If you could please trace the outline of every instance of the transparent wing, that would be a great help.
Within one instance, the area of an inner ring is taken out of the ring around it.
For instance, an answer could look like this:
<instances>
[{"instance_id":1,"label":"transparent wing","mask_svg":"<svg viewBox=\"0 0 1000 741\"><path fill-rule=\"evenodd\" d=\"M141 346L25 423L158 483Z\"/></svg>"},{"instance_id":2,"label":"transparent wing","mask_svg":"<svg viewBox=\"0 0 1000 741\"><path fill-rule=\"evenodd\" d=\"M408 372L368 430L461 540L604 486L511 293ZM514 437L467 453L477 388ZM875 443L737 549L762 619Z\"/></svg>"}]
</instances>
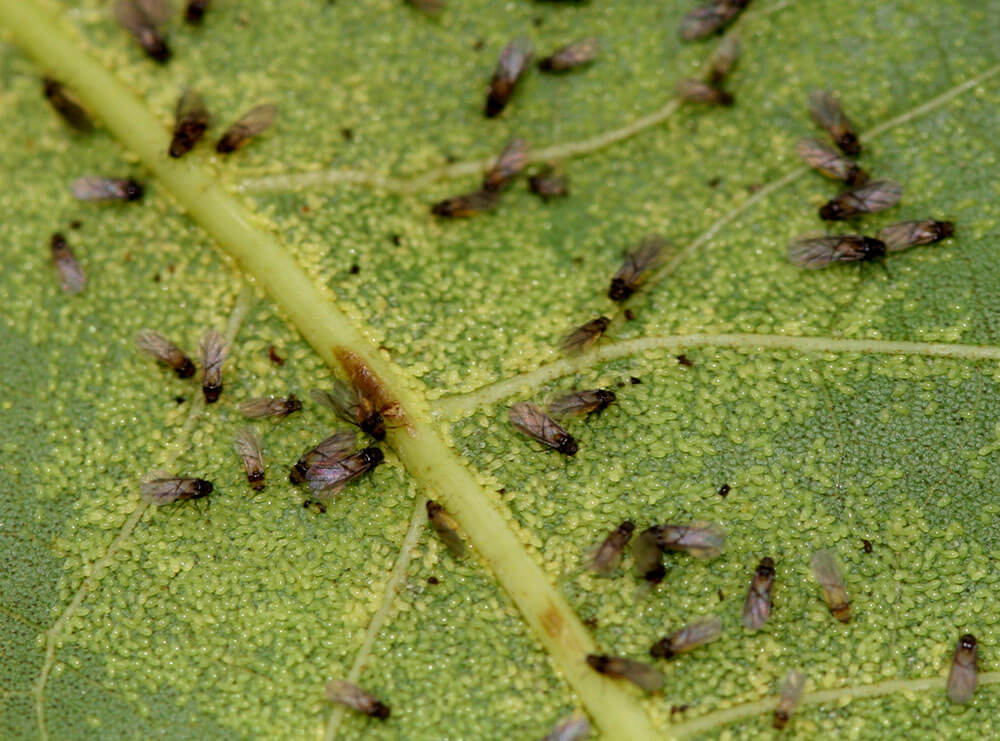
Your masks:
<instances>
[{"instance_id":1,"label":"transparent wing","mask_svg":"<svg viewBox=\"0 0 1000 741\"><path fill-rule=\"evenodd\" d=\"M533 45L530 39L523 37L519 37L508 43L503 49L499 58L494 78L511 81L515 81L523 74L533 55Z\"/></svg>"},{"instance_id":2,"label":"transparent wing","mask_svg":"<svg viewBox=\"0 0 1000 741\"><path fill-rule=\"evenodd\" d=\"M176 108L176 119L178 124L186 121L207 120L208 116L208 112L204 102L200 94L192 89L188 88L183 91L178 101Z\"/></svg>"},{"instance_id":3,"label":"transparent wing","mask_svg":"<svg viewBox=\"0 0 1000 741\"><path fill-rule=\"evenodd\" d=\"M899 183L889 180L875 180L849 191L862 206L863 210L867 212L877 212L893 207L900 201L902 193L902 187Z\"/></svg>"},{"instance_id":4,"label":"transparent wing","mask_svg":"<svg viewBox=\"0 0 1000 741\"><path fill-rule=\"evenodd\" d=\"M203 335L200 342L200 346L204 370L205 374L214 373L218 373L221 367L228 355L228 345L222 335L214 330L207 330Z\"/></svg>"},{"instance_id":5,"label":"transparent wing","mask_svg":"<svg viewBox=\"0 0 1000 741\"><path fill-rule=\"evenodd\" d=\"M220 151L231 151L242 146L245 142L273 125L277 115L277 106L270 104L263 104L253 108L245 114L225 131L220 140Z\"/></svg>"},{"instance_id":6,"label":"transparent wing","mask_svg":"<svg viewBox=\"0 0 1000 741\"><path fill-rule=\"evenodd\" d=\"M827 131L833 132L850 126L838 100L830 91L822 90L809 93L809 107L810 113L816 123Z\"/></svg>"},{"instance_id":7,"label":"transparent wing","mask_svg":"<svg viewBox=\"0 0 1000 741\"><path fill-rule=\"evenodd\" d=\"M258 437L251 428L245 427L238 430L234 437L234 447L238 455L245 460L257 461L258 465L262 458L262 454Z\"/></svg>"},{"instance_id":8,"label":"transparent wing","mask_svg":"<svg viewBox=\"0 0 1000 741\"><path fill-rule=\"evenodd\" d=\"M357 425L361 417L363 399L359 391L349 384L339 379L334 379L332 391L328 392L320 389L310 389L309 396L318 404L332 410L340 418L347 423Z\"/></svg>"}]
</instances>

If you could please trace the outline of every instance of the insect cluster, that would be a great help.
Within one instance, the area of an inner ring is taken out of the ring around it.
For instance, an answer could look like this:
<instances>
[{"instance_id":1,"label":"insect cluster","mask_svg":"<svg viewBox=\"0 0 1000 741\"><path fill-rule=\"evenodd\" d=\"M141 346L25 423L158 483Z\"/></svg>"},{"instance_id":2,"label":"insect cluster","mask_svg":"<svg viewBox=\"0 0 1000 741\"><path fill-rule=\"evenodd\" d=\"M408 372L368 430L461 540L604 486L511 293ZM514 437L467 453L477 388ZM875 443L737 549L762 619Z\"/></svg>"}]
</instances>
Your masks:
<instances>
[{"instance_id":1,"label":"insect cluster","mask_svg":"<svg viewBox=\"0 0 1000 741\"><path fill-rule=\"evenodd\" d=\"M830 91L814 91L809 97L809 110L815 123L827 132L839 151L816 139L800 139L796 146L798 156L808 165L824 176L850 186L818 209L820 218L827 221L845 221L894 207L901 199L902 187L893 180L871 180L869 174L850 158L861 154L861 144L855 131L836 97ZM788 258L792 263L808 269L819 269L838 262L882 261L888 253L936 242L954 235L954 225L951 221L926 220L898 222L884 227L874 237L853 233L834 235L804 235L792 241L788 248Z\"/></svg>"},{"instance_id":2,"label":"insect cluster","mask_svg":"<svg viewBox=\"0 0 1000 741\"><path fill-rule=\"evenodd\" d=\"M798 156L820 173L849 187L819 209L821 219L840 222L897 205L903 189L891 180L874 180L851 158L861 153L861 143L836 98L826 91L810 96L811 115L840 151L812 138L797 143ZM644 589L653 589L667 577L666 554L677 553L704 560L720 557L727 537L720 524L701 522L654 524L636 534L636 523L625 519L585 555L585 567L598 575L615 576L630 542L633 568ZM349 483L375 470L386 458L378 445L358 446L356 431L339 429L305 451L289 469L289 482L309 489L302 505L321 513ZM873 237L856 234L800 238L789 246L788 259L804 268L820 268L832 263L881 259L889 253L951 237L953 223L928 219L887 225ZM563 424L604 411L618 400L608 388L566 392L542 407L524 401L510 407L509 419L516 431L569 458L580 450L576 437ZM376 442L384 441L396 410L381 394L372 378L362 373L348 381L334 380L331 390L311 389L310 399ZM506 144L477 190L434 203L432 213L445 218L466 217L497 208L504 190L531 164L530 146L517 137ZM625 305L664 264L671 250L664 238L651 234L627 252L608 282L607 299L630 320L636 315ZM113 9L117 20L155 62L166 63L172 55L164 27L171 15L169 0L118 0ZM704 78L680 80L676 91L682 101L728 106L734 97L723 88L740 55L740 38L731 32L724 36L709 60ZM533 43L520 37L504 47L489 84L484 113L490 119L503 113L533 62ZM211 126L211 117L199 93L187 88L178 99L171 142L165 155L178 159L192 150ZM721 638L723 619L714 615L694 619L656 641L648 650L652 659L671 660ZM777 565L772 557L762 557L752 573L739 618L750 632L761 630L771 616ZM844 624L851 622L851 604L841 569L831 552L819 549L811 558L810 567L832 617ZM208 480L156 471L140 484L143 497L156 506L207 497L215 488ZM584 658L592 670L654 692L663 688L666 675L651 663L617 655L593 654ZM680 24L680 38L691 41L723 31L746 7L750 0L716 0L689 13ZM211 328L200 340L201 387L205 404L217 404L224 390L223 369L229 355L229 341ZM73 196L82 201L140 201L145 189L134 179L84 175L72 183ZM947 684L948 697L958 704L971 700L977 682L977 641L966 633L956 647ZM183 379L191 379L199 370L191 356L159 332L143 329L136 337L137 347ZM239 149L274 123L277 107L266 103L252 108L219 136L215 150L223 155ZM561 74L591 64L601 52L598 40L588 37L555 50L536 64L540 72ZM351 681L337 679L326 685L326 699L383 721L390 716L389 706ZM236 431L232 444L253 491L266 488L266 469L260 438L251 426ZM94 129L91 117L79 100L56 79L43 79L43 95L72 129L84 133ZM87 279L63 233L54 233L50 239L51 256L65 293L83 291ZM303 409L302 401L294 395L246 399L236 406L245 418L280 420ZM437 501L426 501L429 524L455 559L469 555L457 521ZM612 317L601 315L569 331L559 346L568 355L592 351L612 324ZM806 676L795 669L786 675L773 714L773 727L784 729L803 692ZM528 177L529 188L545 200L568 195L568 181L550 164ZM545 738L563 741L585 737L590 732L586 718L574 713ZM189 0L183 17L192 26L202 23L210 0ZM417 10L433 15L443 8L442 0L407 0ZM274 364L285 364L272 345L268 353ZM678 355L680 365L694 365L685 355ZM724 498L730 491L728 483L717 492Z\"/></svg>"}]
</instances>

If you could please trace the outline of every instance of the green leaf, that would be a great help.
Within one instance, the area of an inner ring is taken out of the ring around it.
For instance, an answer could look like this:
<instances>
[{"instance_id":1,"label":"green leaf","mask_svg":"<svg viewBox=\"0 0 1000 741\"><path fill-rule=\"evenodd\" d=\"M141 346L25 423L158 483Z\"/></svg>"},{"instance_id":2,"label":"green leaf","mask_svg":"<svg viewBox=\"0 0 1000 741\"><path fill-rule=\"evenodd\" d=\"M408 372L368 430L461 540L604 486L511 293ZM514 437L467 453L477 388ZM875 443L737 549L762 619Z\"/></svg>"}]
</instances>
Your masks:
<instances>
[{"instance_id":1,"label":"green leaf","mask_svg":"<svg viewBox=\"0 0 1000 741\"><path fill-rule=\"evenodd\" d=\"M176 57L165 67L152 64L113 21L106 4L1 0L5 196L0 425L1 536L9 558L1 584L0 728L5 737L539 738L577 706L611 739L762 734L785 671L800 667L810 679L787 736L994 734L1000 708L998 518L1000 340L992 302L1000 283L996 127L1000 82L995 2L759 2L737 24L745 52L733 77L734 108L702 111L670 101L676 79L698 74L715 42L680 44L674 29L691 3L453 3L434 20L395 0L342 3L213 3L201 29L167 24ZM860 222L866 232L903 218L952 218L957 237L890 257L887 272L845 265L805 274L783 258L788 239L818 227L815 209L837 189L795 161L794 140L816 132L804 109L808 90L834 87L862 134L864 168L904 184L903 204ZM345 362L370 370L401 411L387 438L388 462L317 515L304 509L285 467L339 424L315 404L281 422L259 422L269 486L252 492L231 446L239 400L324 386ZM730 533L724 555L708 562L671 557L663 586L639 597L631 570L603 579L579 570L580 553L627 517L639 524L697 519L720 521ZM515 184L495 212L455 224L433 220L429 203L476 187L484 165L515 134L534 144L533 162L559 161L571 180L571 197L545 204ZM525 33L542 53L575 37L598 35L605 51L592 68L556 78L531 72L500 120L482 119L483 89L502 44ZM216 118L216 133L257 102L280 107L277 127L226 160L204 145L177 162L165 156L174 102L185 85L199 89ZM561 359L557 342L571 327L614 309L604 295L624 248L657 231L674 242L673 257L592 352ZM670 663L665 692L649 697L586 669L584 654L596 650L642 659L655 639L707 613L723 618L722 639ZM509 404L596 385L614 388L620 401L597 417L568 423L581 449L571 460L541 449L508 426ZM195 380L179 380L134 351L134 334L152 326L192 351L206 327L233 338L222 401L206 408ZM157 508L141 503L137 482L157 467L214 481L209 499ZM980 687L971 706L950 706L942 689L954 643L967 630L981 641ZM845 568L854 617L846 627L831 619L807 566L817 548L833 549ZM82 174L137 174L149 187L142 203L102 205L74 202L67 184ZM760 633L744 632L738 614L754 565L766 554L778 562L774 615ZM71 134L40 95L43 71L69 84L102 125L91 135ZM321 698L324 683L347 676L393 707L384 723L334 710ZM63 230L89 276L84 293L63 295L49 265L48 236ZM465 530L476 556L456 562L426 525L425 498L440 500Z\"/></svg>"}]
</instances>

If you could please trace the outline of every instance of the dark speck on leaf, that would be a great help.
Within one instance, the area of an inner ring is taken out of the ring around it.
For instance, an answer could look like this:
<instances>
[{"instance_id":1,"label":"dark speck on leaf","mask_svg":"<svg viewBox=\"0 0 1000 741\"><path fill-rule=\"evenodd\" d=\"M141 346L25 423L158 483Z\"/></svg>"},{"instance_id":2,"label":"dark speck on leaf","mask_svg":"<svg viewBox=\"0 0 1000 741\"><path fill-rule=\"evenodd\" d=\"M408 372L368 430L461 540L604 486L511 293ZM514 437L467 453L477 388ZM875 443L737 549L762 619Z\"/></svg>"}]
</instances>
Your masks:
<instances>
[{"instance_id":1,"label":"dark speck on leaf","mask_svg":"<svg viewBox=\"0 0 1000 741\"><path fill-rule=\"evenodd\" d=\"M401 246L401 238L399 234L390 234L390 240L394 246Z\"/></svg>"},{"instance_id":2,"label":"dark speck on leaf","mask_svg":"<svg viewBox=\"0 0 1000 741\"><path fill-rule=\"evenodd\" d=\"M69 225L71 229L77 229L81 228L82 224L83 223L79 220L72 220Z\"/></svg>"},{"instance_id":3,"label":"dark speck on leaf","mask_svg":"<svg viewBox=\"0 0 1000 741\"><path fill-rule=\"evenodd\" d=\"M346 127L341 129L341 135L345 141L353 141L353 129Z\"/></svg>"},{"instance_id":4,"label":"dark speck on leaf","mask_svg":"<svg viewBox=\"0 0 1000 741\"><path fill-rule=\"evenodd\" d=\"M717 594L720 601L724 601L725 597L724 593L723 593L722 589L719 589Z\"/></svg>"},{"instance_id":5,"label":"dark speck on leaf","mask_svg":"<svg viewBox=\"0 0 1000 741\"><path fill-rule=\"evenodd\" d=\"M873 546L870 540L864 539L863 542L863 549L866 554L871 554L873 551Z\"/></svg>"},{"instance_id":6,"label":"dark speck on leaf","mask_svg":"<svg viewBox=\"0 0 1000 741\"><path fill-rule=\"evenodd\" d=\"M182 404L186 402L186 398L183 396L175 396L174 401L178 404Z\"/></svg>"},{"instance_id":7,"label":"dark speck on leaf","mask_svg":"<svg viewBox=\"0 0 1000 741\"><path fill-rule=\"evenodd\" d=\"M629 321L631 321L635 319L635 315L633 311L630 309L626 309L624 313L625 319Z\"/></svg>"},{"instance_id":8,"label":"dark speck on leaf","mask_svg":"<svg viewBox=\"0 0 1000 741\"><path fill-rule=\"evenodd\" d=\"M593 630L598 627L598 622L596 617L588 617L582 621L585 626Z\"/></svg>"},{"instance_id":9,"label":"dark speck on leaf","mask_svg":"<svg viewBox=\"0 0 1000 741\"><path fill-rule=\"evenodd\" d=\"M484 39L477 39L473 45L473 50L479 51L483 49L485 45Z\"/></svg>"},{"instance_id":10,"label":"dark speck on leaf","mask_svg":"<svg viewBox=\"0 0 1000 741\"><path fill-rule=\"evenodd\" d=\"M276 365L281 366L285 364L285 359L278 354L273 344L268 347L268 356L271 362Z\"/></svg>"},{"instance_id":11,"label":"dark speck on leaf","mask_svg":"<svg viewBox=\"0 0 1000 741\"><path fill-rule=\"evenodd\" d=\"M695 363L689 359L685 354L681 354L675 357L679 364L686 367L692 367Z\"/></svg>"},{"instance_id":12,"label":"dark speck on leaf","mask_svg":"<svg viewBox=\"0 0 1000 741\"><path fill-rule=\"evenodd\" d=\"M688 709L689 706L686 704L678 706L676 705L672 705L670 711L671 716L672 716L678 713L681 713Z\"/></svg>"},{"instance_id":13,"label":"dark speck on leaf","mask_svg":"<svg viewBox=\"0 0 1000 741\"><path fill-rule=\"evenodd\" d=\"M730 484L726 483L719 488L718 493L719 497L725 498L729 493L731 489Z\"/></svg>"},{"instance_id":14,"label":"dark speck on leaf","mask_svg":"<svg viewBox=\"0 0 1000 741\"><path fill-rule=\"evenodd\" d=\"M161 277L159 273L156 273L153 277L153 281L158 283L161 281Z\"/></svg>"},{"instance_id":15,"label":"dark speck on leaf","mask_svg":"<svg viewBox=\"0 0 1000 741\"><path fill-rule=\"evenodd\" d=\"M714 177L707 182L708 186L712 188L716 187L720 184L721 180L719 177Z\"/></svg>"},{"instance_id":16,"label":"dark speck on leaf","mask_svg":"<svg viewBox=\"0 0 1000 741\"><path fill-rule=\"evenodd\" d=\"M506 488L502 488L497 491L498 494L502 494L506 493Z\"/></svg>"},{"instance_id":17,"label":"dark speck on leaf","mask_svg":"<svg viewBox=\"0 0 1000 741\"><path fill-rule=\"evenodd\" d=\"M355 275L359 273L360 271L360 267L359 265L355 263L356 264L352 264L349 270L349 274Z\"/></svg>"},{"instance_id":18,"label":"dark speck on leaf","mask_svg":"<svg viewBox=\"0 0 1000 741\"><path fill-rule=\"evenodd\" d=\"M536 27L540 27L542 26L544 22L544 18L541 17L541 16L537 16L532 19L532 24Z\"/></svg>"},{"instance_id":19,"label":"dark speck on leaf","mask_svg":"<svg viewBox=\"0 0 1000 741\"><path fill-rule=\"evenodd\" d=\"M631 377L629 382L633 385L638 385L642 384L642 380L636 377Z\"/></svg>"},{"instance_id":20,"label":"dark speck on leaf","mask_svg":"<svg viewBox=\"0 0 1000 741\"><path fill-rule=\"evenodd\" d=\"M433 585L437 585L440 583L439 579L433 576L429 576L427 579L427 583Z\"/></svg>"}]
</instances>

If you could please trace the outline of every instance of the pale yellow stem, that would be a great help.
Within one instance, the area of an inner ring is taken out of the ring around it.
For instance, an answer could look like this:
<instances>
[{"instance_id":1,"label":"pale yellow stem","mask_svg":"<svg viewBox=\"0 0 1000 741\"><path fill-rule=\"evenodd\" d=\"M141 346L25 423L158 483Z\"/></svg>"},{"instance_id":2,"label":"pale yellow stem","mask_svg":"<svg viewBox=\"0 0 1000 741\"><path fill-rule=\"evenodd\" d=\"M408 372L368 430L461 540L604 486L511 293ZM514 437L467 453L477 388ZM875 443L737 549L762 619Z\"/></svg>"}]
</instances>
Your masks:
<instances>
[{"instance_id":1,"label":"pale yellow stem","mask_svg":"<svg viewBox=\"0 0 1000 741\"><path fill-rule=\"evenodd\" d=\"M634 693L588 669L584 656L596 648L588 632L513 531L508 516L451 448L431 421L425 398L416 384L385 358L336 306L331 295L319 289L269 232L255 222L252 213L215 183L207 172L190 159L173 160L167 156L169 133L129 89L75 44L33 0L0 0L0 21L24 51L76 93L82 101L127 148L136 154L184 210L278 303L305 338L331 367L339 366L345 350L357 356L383 384L387 395L397 401L408 423L391 431L388 440L410 473L451 511L478 550L598 726L610 736L640 740L656 736ZM317 677L317 687L326 679Z\"/></svg>"}]
</instances>

